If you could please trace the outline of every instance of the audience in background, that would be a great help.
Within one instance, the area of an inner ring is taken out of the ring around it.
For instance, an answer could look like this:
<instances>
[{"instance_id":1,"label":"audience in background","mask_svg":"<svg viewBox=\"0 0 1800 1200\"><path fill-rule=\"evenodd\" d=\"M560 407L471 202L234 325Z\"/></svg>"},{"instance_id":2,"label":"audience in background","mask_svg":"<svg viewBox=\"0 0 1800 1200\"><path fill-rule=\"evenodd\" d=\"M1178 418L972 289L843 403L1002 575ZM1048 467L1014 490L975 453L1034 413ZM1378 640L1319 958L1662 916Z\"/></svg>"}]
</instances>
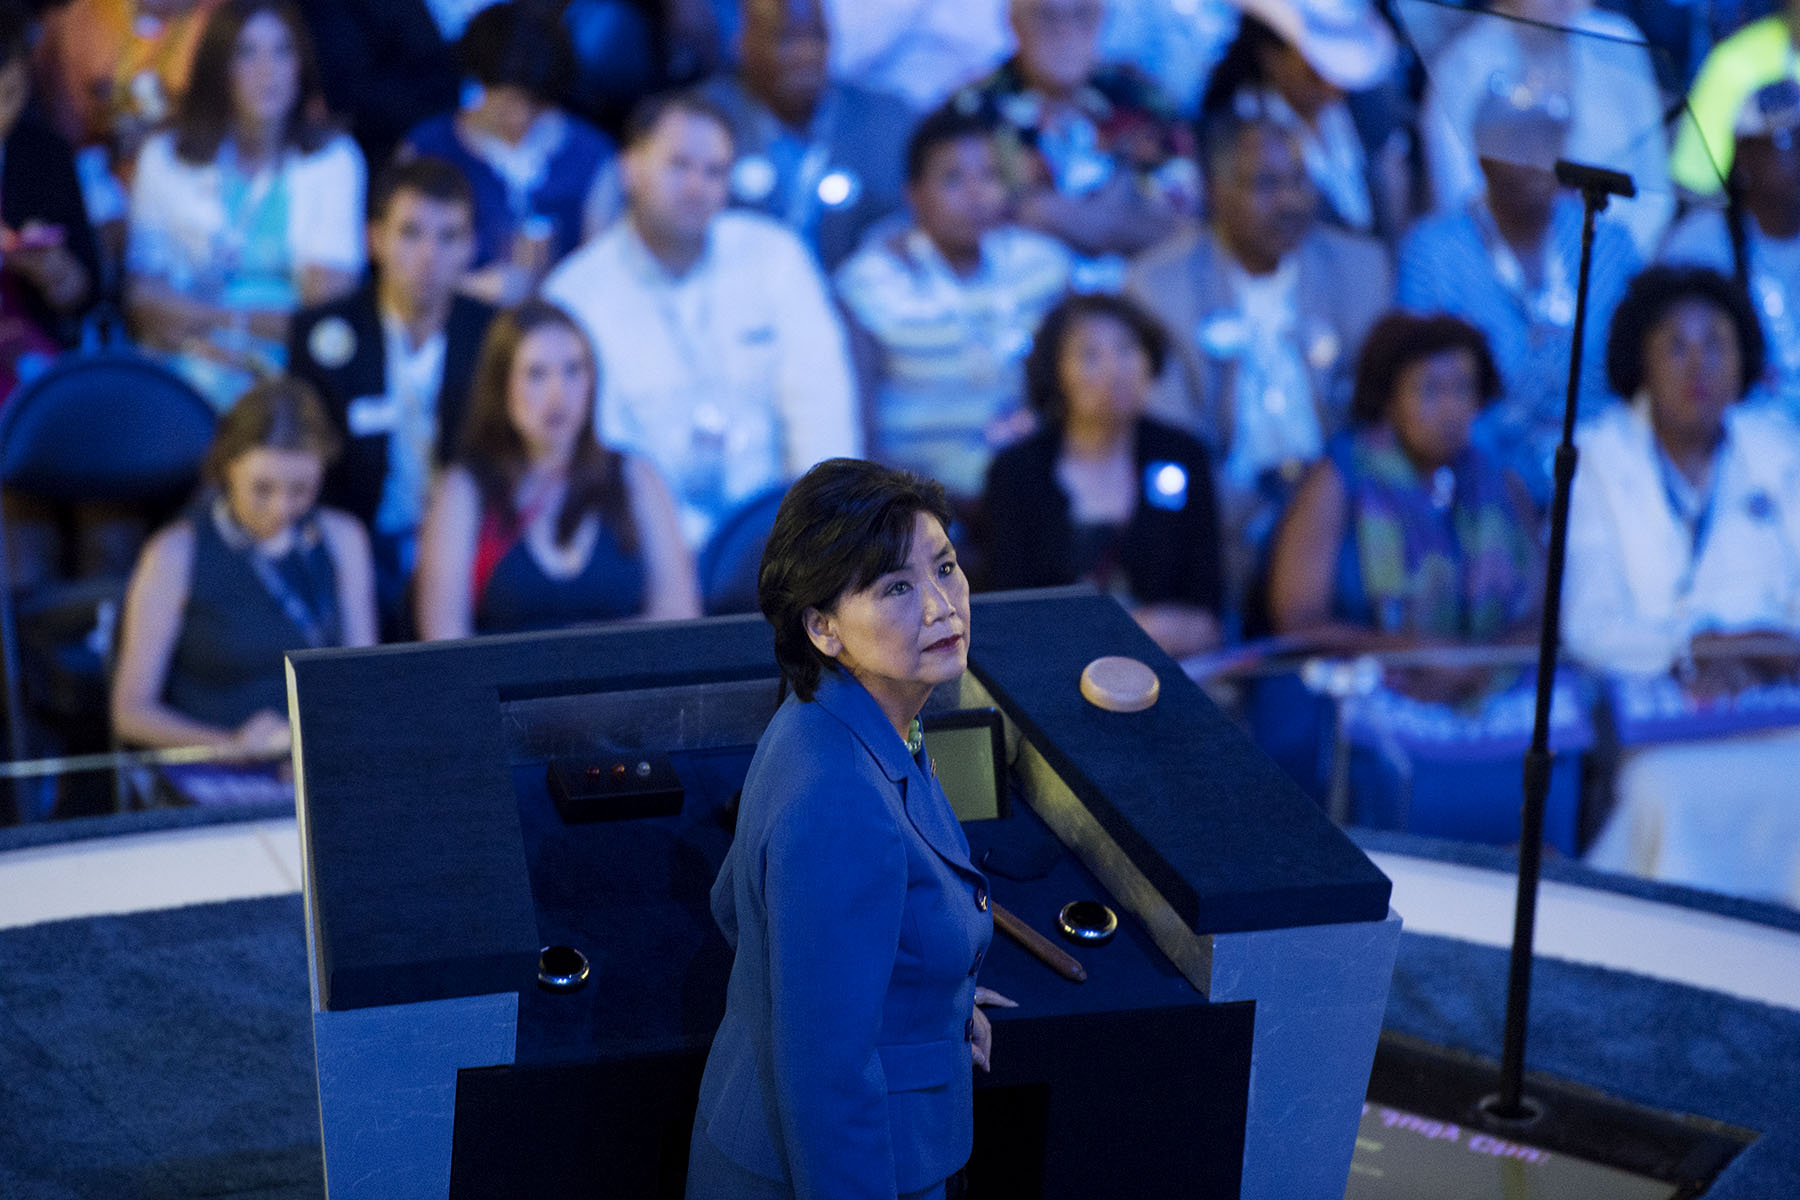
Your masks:
<instances>
[{"instance_id":1,"label":"audience in background","mask_svg":"<svg viewBox=\"0 0 1800 1200\"><path fill-rule=\"evenodd\" d=\"M1068 289L1072 263L1068 251L1052 238L1005 222L1006 195L991 123L947 108L927 117L913 133L906 155L907 193L914 224L859 250L836 274L836 289L850 316L856 345L865 352L870 455L939 480L955 498L978 495L989 459L996 449L1030 430L1022 405L1022 363L1041 318Z\"/></svg>"},{"instance_id":2,"label":"audience in background","mask_svg":"<svg viewBox=\"0 0 1800 1200\"><path fill-rule=\"evenodd\" d=\"M1202 104L1204 120L1229 112L1245 119L1256 114L1292 126L1307 170L1321 198L1321 219L1350 231L1395 241L1412 216L1410 110L1390 77L1396 60L1393 32L1366 0L1244 0L1244 15L1236 36L1211 76Z\"/></svg>"},{"instance_id":3,"label":"audience in background","mask_svg":"<svg viewBox=\"0 0 1800 1200\"><path fill-rule=\"evenodd\" d=\"M1355 654L1377 651L1493 644L1534 630L1542 568L1533 507L1519 479L1470 439L1477 413L1499 395L1500 378L1482 332L1454 316L1395 313L1383 318L1370 332L1360 359L1350 428L1330 439L1325 455L1310 468L1280 527L1271 559L1268 601L1272 628L1329 652ZM1387 670L1387 685L1419 699L1464 702L1489 686L1493 671L1445 666Z\"/></svg>"},{"instance_id":4,"label":"audience in background","mask_svg":"<svg viewBox=\"0 0 1800 1200\"><path fill-rule=\"evenodd\" d=\"M611 141L597 129L558 107L574 69L568 38L556 20L526 0L509 0L483 9L470 20L459 44L461 59L473 83L460 110L430 118L407 135L406 153L443 157L465 173L474 192L476 219L475 273L466 285L469 292L498 305L515 304L534 292L551 267L598 229L599 188L604 168L614 155Z\"/></svg>"},{"instance_id":5,"label":"audience in background","mask_svg":"<svg viewBox=\"0 0 1800 1200\"><path fill-rule=\"evenodd\" d=\"M1573 161L1604 166L1631 174L1638 192L1634 198L1613 197L1606 212L1629 230L1640 257L1651 257L1674 212L1675 198L1669 179L1663 102L1649 52L1637 27L1627 17L1595 7L1589 0L1501 0L1491 15L1479 15L1431 63L1421 124L1437 211L1456 211L1484 189L1473 138L1476 113L1489 93L1521 87L1543 98L1546 106L1569 120L1564 154Z\"/></svg>"},{"instance_id":6,"label":"audience in background","mask_svg":"<svg viewBox=\"0 0 1800 1200\"><path fill-rule=\"evenodd\" d=\"M1211 118L1205 135L1209 228L1176 238L1136 261L1126 289L1174 332L1173 352L1156 400L1157 413L1198 435L1217 455L1228 578L1234 611L1243 602L1249 580L1288 495L1303 470L1344 423L1350 395L1350 371L1365 333L1391 301L1391 273L1380 245L1316 223L1316 195L1292 127L1260 115L1244 119L1229 111Z\"/></svg>"},{"instance_id":7,"label":"audience in background","mask_svg":"<svg viewBox=\"0 0 1800 1200\"><path fill-rule=\"evenodd\" d=\"M417 632L426 640L544 629L642 616L661 620L698 616L699 600L694 564L680 534L674 503L656 469L647 459L608 447L595 437L594 414L597 368L589 343L572 317L551 305L534 300L495 319L483 347L457 461L438 481L421 541L417 603Z\"/></svg>"},{"instance_id":8,"label":"audience in background","mask_svg":"<svg viewBox=\"0 0 1800 1200\"><path fill-rule=\"evenodd\" d=\"M1164 650L1178 658L1210 649L1220 643L1223 588L1210 456L1197 438L1146 415L1151 386L1168 353L1168 335L1145 310L1120 296L1093 294L1070 297L1049 314L1039 331L1026 367L1027 397L1044 422L1041 430L998 454L988 474L985 502L992 535L986 563L992 587L1007 588L1064 585L1086 579L1115 596Z\"/></svg>"},{"instance_id":9,"label":"audience in background","mask_svg":"<svg viewBox=\"0 0 1800 1200\"><path fill-rule=\"evenodd\" d=\"M1239 8L1228 0L1108 0L1099 49L1104 60L1132 65L1153 80L1182 118L1191 119L1198 115L1202 94L1215 66L1234 37L1241 17Z\"/></svg>"},{"instance_id":10,"label":"audience in background","mask_svg":"<svg viewBox=\"0 0 1800 1200\"><path fill-rule=\"evenodd\" d=\"M845 335L811 255L793 232L765 215L725 210L733 152L727 119L710 102L687 92L649 100L627 128L623 161L627 215L553 271L542 292L580 319L604 363L597 422L604 442L643 453L670 480L681 507L682 525L690 544L698 548L728 511L827 457L856 456L861 442Z\"/></svg>"},{"instance_id":11,"label":"audience in background","mask_svg":"<svg viewBox=\"0 0 1800 1200\"><path fill-rule=\"evenodd\" d=\"M1485 333L1499 366L1504 396L1478 420L1475 439L1519 474L1540 506L1549 499L1551 458L1561 432L1573 335L1583 216L1582 201L1560 188L1550 168L1563 151L1568 128L1567 108L1522 88L1488 93L1476 114L1473 137L1487 187L1461 208L1425 219L1409 234L1400 252L1398 298L1402 306L1418 312L1448 312L1468 320ZM1595 231L1587 323L1578 401L1581 416L1593 416L1608 402L1604 346L1611 313L1638 263L1629 233L1603 215Z\"/></svg>"},{"instance_id":12,"label":"audience in background","mask_svg":"<svg viewBox=\"0 0 1800 1200\"><path fill-rule=\"evenodd\" d=\"M955 90L989 71L1005 57L1012 41L1007 25L1008 0L886 0L878 4L862 0L826 0L826 21L831 31L830 66L832 77L903 97L920 113L934 109Z\"/></svg>"},{"instance_id":13,"label":"audience in background","mask_svg":"<svg viewBox=\"0 0 1800 1200\"><path fill-rule=\"evenodd\" d=\"M364 165L354 144L321 122L319 71L296 9L288 0L228 0L211 18L196 54L189 84L172 127L149 138L140 154L132 188L126 300L133 325L143 345L164 354L221 410L228 409L257 375L280 370L291 315L301 304L322 303L353 290L363 267Z\"/></svg>"},{"instance_id":14,"label":"audience in background","mask_svg":"<svg viewBox=\"0 0 1800 1200\"><path fill-rule=\"evenodd\" d=\"M1570 652L1591 668L1643 681L1672 675L1692 702L1728 705L1743 691L1800 677L1800 435L1778 417L1737 403L1761 370L1765 345L1754 312L1739 286L1706 268L1655 266L1634 280L1613 318L1606 363L1616 391L1633 399L1604 413L1584 431L1571 508L1563 635ZM1595 865L1800 904L1800 814L1789 791L1800 734L1791 728L1682 745L1653 745L1627 750L1617 778L1618 807L1592 849Z\"/></svg>"},{"instance_id":15,"label":"audience in background","mask_svg":"<svg viewBox=\"0 0 1800 1200\"><path fill-rule=\"evenodd\" d=\"M431 476L453 456L479 349L494 309L456 290L473 256L475 203L465 176L443 159L417 158L389 167L376 181L367 238L376 273L369 283L345 299L302 310L294 320L289 347L291 372L316 387L346 447L326 477L324 499L358 517L371 530L384 638L399 640L410 626L410 585Z\"/></svg>"},{"instance_id":16,"label":"audience in background","mask_svg":"<svg viewBox=\"0 0 1800 1200\"><path fill-rule=\"evenodd\" d=\"M1766 84L1784 79L1800 79L1800 0L1785 0L1781 11L1748 24L1713 47L1702 62L1687 98L1687 116L1676 134L1670 167L1674 182L1701 198L1718 196L1733 165L1733 125L1747 98Z\"/></svg>"},{"instance_id":17,"label":"audience in background","mask_svg":"<svg viewBox=\"0 0 1800 1200\"><path fill-rule=\"evenodd\" d=\"M111 702L113 730L126 743L151 747L200 745L226 747L250 759L285 754L289 737L283 654L292 649L371 645L376 639L375 599L367 539L360 524L348 515L316 504L325 469L338 450L338 440L320 402L303 383L277 378L254 386L222 420L206 463L207 488L188 513L156 534L146 546L132 577L120 630Z\"/></svg>"},{"instance_id":18,"label":"audience in background","mask_svg":"<svg viewBox=\"0 0 1800 1200\"><path fill-rule=\"evenodd\" d=\"M1735 278L1749 293L1770 344L1770 392L1789 418L1800 419L1800 83L1790 79L1766 85L1747 98L1736 122L1734 155L1727 185L1727 208L1698 207L1672 230L1662 252L1663 260L1708 266Z\"/></svg>"},{"instance_id":19,"label":"audience in background","mask_svg":"<svg viewBox=\"0 0 1800 1200\"><path fill-rule=\"evenodd\" d=\"M902 162L906 135L915 117L903 98L828 77L829 32L818 0L743 0L739 69L704 82L699 90L730 118L736 155L729 182L733 204L781 219L815 250L828 272L854 251L872 224L897 212L903 204Z\"/></svg>"},{"instance_id":20,"label":"audience in background","mask_svg":"<svg viewBox=\"0 0 1800 1200\"><path fill-rule=\"evenodd\" d=\"M60 347L73 341L74 318L96 297L100 276L97 252L70 148L54 131L25 114L31 95L29 20L17 0L0 0L0 396L8 395L17 383L46 366Z\"/></svg>"},{"instance_id":21,"label":"audience in background","mask_svg":"<svg viewBox=\"0 0 1800 1200\"><path fill-rule=\"evenodd\" d=\"M115 268L123 252L128 182L137 155L146 137L173 116L186 89L191 64L204 26L223 0L74 0L50 6L43 16L34 56L41 103L57 130L76 148L90 220L103 232L108 260Z\"/></svg>"},{"instance_id":22,"label":"audience in background","mask_svg":"<svg viewBox=\"0 0 1800 1200\"><path fill-rule=\"evenodd\" d=\"M1122 256L1140 252L1169 234L1196 207L1197 185L1188 129L1147 78L1132 69L1100 62L1098 34L1105 11L1103 0L1012 0L1010 12L1019 51L991 75L959 93L952 102L959 110L993 119L1001 129L1002 160L1019 222L1058 238L1093 262L1092 286L1116 285Z\"/></svg>"}]
</instances>

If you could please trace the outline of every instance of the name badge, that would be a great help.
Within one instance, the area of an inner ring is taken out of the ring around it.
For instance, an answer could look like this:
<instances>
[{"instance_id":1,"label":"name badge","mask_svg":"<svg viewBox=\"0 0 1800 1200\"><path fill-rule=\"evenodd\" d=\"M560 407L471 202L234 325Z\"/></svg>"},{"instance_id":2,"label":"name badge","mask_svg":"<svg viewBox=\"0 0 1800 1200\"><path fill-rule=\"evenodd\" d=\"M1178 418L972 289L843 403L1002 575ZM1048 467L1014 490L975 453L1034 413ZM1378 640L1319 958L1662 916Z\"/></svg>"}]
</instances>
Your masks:
<instances>
[{"instance_id":1,"label":"name badge","mask_svg":"<svg viewBox=\"0 0 1800 1200\"><path fill-rule=\"evenodd\" d=\"M400 406L396 398L385 395L371 395L354 399L348 407L346 416L349 432L356 437L367 437L394 431L398 424Z\"/></svg>"},{"instance_id":2,"label":"name badge","mask_svg":"<svg viewBox=\"0 0 1800 1200\"><path fill-rule=\"evenodd\" d=\"M1188 472L1181 464L1169 461L1157 461L1147 464L1144 473L1144 500L1150 507L1167 511L1179 512L1184 508L1187 502L1189 483Z\"/></svg>"}]
</instances>

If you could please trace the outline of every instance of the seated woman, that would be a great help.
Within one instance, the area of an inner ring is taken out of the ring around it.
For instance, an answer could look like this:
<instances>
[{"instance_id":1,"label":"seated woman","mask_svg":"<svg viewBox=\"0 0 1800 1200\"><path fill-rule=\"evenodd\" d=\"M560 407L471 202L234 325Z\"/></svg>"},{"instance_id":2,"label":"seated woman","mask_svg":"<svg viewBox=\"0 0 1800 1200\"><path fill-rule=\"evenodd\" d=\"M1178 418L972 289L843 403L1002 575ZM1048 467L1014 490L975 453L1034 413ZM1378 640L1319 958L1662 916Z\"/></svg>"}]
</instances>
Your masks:
<instances>
[{"instance_id":1,"label":"seated woman","mask_svg":"<svg viewBox=\"0 0 1800 1200\"><path fill-rule=\"evenodd\" d=\"M1788 687L1800 672L1800 438L1780 416L1736 403L1763 372L1765 341L1743 288L1707 268L1658 266L1636 278L1616 312L1609 335L1607 365L1612 386L1632 402L1609 410L1584 431L1571 505L1563 636L1576 658L1619 679L1621 756L1614 811L1589 855L1594 865L1800 905L1800 807L1791 803L1791 779L1800 755L1800 709ZM1644 714L1676 714L1661 736L1690 739L1667 745L1633 733Z\"/></svg>"},{"instance_id":2,"label":"seated woman","mask_svg":"<svg viewBox=\"0 0 1800 1200\"><path fill-rule=\"evenodd\" d=\"M253 760L285 754L289 731L283 654L292 649L373 645L376 630L373 574L367 537L356 518L315 504L326 467L339 450L339 440L319 400L304 383L279 378L257 385L223 418L205 464L206 492L189 513L155 535L145 547L128 589L111 698L114 732L125 742L148 747L218 746Z\"/></svg>"},{"instance_id":3,"label":"seated woman","mask_svg":"<svg viewBox=\"0 0 1800 1200\"><path fill-rule=\"evenodd\" d=\"M415 598L417 627L422 640L559 627L635 617L675 619L700 615L695 565L681 534L672 495L650 462L600 445L594 430L597 369L589 342L570 316L547 302L531 301L496 318L487 333L472 385L460 456L437 483L422 532Z\"/></svg>"},{"instance_id":4,"label":"seated woman","mask_svg":"<svg viewBox=\"0 0 1800 1200\"><path fill-rule=\"evenodd\" d=\"M1470 442L1470 432L1478 412L1499 394L1499 376L1482 332L1453 316L1394 313L1377 322L1365 343L1352 396L1352 428L1334 438L1303 480L1275 538L1267 597L1273 630L1335 653L1490 644L1531 628L1540 563L1528 499L1521 483ZM1422 699L1450 701L1470 698L1487 686L1486 672L1433 670L1388 673L1389 682Z\"/></svg>"},{"instance_id":5,"label":"seated woman","mask_svg":"<svg viewBox=\"0 0 1800 1200\"><path fill-rule=\"evenodd\" d=\"M323 125L319 73L299 13L288 0L230 0L211 16L196 54L188 87L171 128L148 139L140 153L132 186L127 257L126 307L141 344L163 353L223 411L256 377L281 368L289 319L298 306L334 300L354 289L364 266L364 163L353 142Z\"/></svg>"},{"instance_id":6,"label":"seated woman","mask_svg":"<svg viewBox=\"0 0 1800 1200\"><path fill-rule=\"evenodd\" d=\"M458 45L466 73L475 81L461 110L428 119L409 134L401 153L439 157L455 164L468 178L475 195L476 255L466 290L498 306L516 304L535 292L550 267L578 246L609 209L598 189L614 153L612 142L595 127L558 107L573 75L574 61L567 34L555 18L520 0L485 7L471 19Z\"/></svg>"},{"instance_id":7,"label":"seated woman","mask_svg":"<svg viewBox=\"0 0 1800 1200\"><path fill-rule=\"evenodd\" d=\"M1180 658L1217 646L1222 585L1211 459L1197 438L1145 416L1150 390L1167 357L1168 336L1151 316L1124 297L1097 293L1069 297L1051 311L1039 329L1025 365L1026 399L1045 424L1037 433L999 453L987 474L985 505L990 530L989 585L998 588L1056 586L1087 579L1115 595L1165 651Z\"/></svg>"},{"instance_id":8,"label":"seated woman","mask_svg":"<svg viewBox=\"0 0 1800 1200\"><path fill-rule=\"evenodd\" d=\"M1499 376L1481 331L1452 316L1393 313L1372 328L1358 363L1350 429L1335 437L1306 476L1275 537L1268 584L1269 618L1275 631L1331 655L1356 655L1398 651L1446 651L1447 662L1386 667L1375 690L1353 700L1345 718L1351 748L1372 751L1351 765L1352 819L1370 825L1407 824L1413 831L1509 842L1517 840L1518 756L1530 731L1531 679L1525 672L1455 661L1456 649L1528 641L1536 629L1542 561L1531 505L1521 481L1470 441L1475 417L1499 392ZM1259 742L1306 782L1321 788L1318 770L1319 714L1295 685L1261 687L1252 705ZM1576 794L1571 762L1551 803L1550 838L1572 851ZM1557 748L1569 748L1580 714L1566 699L1555 708Z\"/></svg>"}]
</instances>

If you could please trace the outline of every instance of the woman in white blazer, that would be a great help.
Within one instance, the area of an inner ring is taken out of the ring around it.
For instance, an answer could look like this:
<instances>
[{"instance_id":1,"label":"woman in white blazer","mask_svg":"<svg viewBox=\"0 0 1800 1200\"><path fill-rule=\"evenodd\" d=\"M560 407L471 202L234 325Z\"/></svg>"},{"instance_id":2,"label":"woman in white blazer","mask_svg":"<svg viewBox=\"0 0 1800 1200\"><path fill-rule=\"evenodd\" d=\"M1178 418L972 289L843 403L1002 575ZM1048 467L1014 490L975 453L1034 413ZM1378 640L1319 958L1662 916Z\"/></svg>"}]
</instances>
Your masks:
<instances>
[{"instance_id":1,"label":"woman in white blazer","mask_svg":"<svg viewBox=\"0 0 1800 1200\"><path fill-rule=\"evenodd\" d=\"M1796 681L1800 673L1800 432L1775 413L1739 403L1763 370L1765 342L1748 299L1737 284L1706 268L1658 266L1635 279L1616 311L1608 343L1608 380L1631 403L1613 407L1583 430L1571 508L1563 628L1569 651L1589 666L1627 680L1633 695L1664 695L1675 707L1717 720L1732 698ZM1800 729L1789 727L1627 749L1620 769L1616 807L1588 856L1595 865L1727 891L1800 903L1800 807L1791 803L1791 780L1800 763Z\"/></svg>"},{"instance_id":2,"label":"woman in white blazer","mask_svg":"<svg viewBox=\"0 0 1800 1200\"><path fill-rule=\"evenodd\" d=\"M353 142L325 125L319 72L303 22L288 0L230 0L212 15L196 51L188 88L171 126L148 140L139 154L133 178L128 234L126 306L140 343L165 354L223 410L258 376L281 370L289 318L299 306L333 300L353 290L364 268L365 166Z\"/></svg>"}]
</instances>

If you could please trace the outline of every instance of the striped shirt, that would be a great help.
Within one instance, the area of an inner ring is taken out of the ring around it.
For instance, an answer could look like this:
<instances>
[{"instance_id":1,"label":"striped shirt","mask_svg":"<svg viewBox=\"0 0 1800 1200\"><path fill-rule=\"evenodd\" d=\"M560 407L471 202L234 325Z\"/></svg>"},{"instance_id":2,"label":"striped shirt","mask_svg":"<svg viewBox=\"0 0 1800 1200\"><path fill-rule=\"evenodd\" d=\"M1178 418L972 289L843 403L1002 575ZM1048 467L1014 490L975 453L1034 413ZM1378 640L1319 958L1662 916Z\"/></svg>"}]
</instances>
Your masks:
<instances>
[{"instance_id":1,"label":"striped shirt","mask_svg":"<svg viewBox=\"0 0 1800 1200\"><path fill-rule=\"evenodd\" d=\"M1021 406L1022 363L1040 320L1068 289L1073 257L1057 240L1018 227L1003 227L983 236L980 265L972 277L958 277L927 235L918 228L865 246L838 270L835 283L845 308L882 350L875 406L875 440L882 458L939 479L954 495L978 494L993 450L989 427Z\"/></svg>"}]
</instances>

